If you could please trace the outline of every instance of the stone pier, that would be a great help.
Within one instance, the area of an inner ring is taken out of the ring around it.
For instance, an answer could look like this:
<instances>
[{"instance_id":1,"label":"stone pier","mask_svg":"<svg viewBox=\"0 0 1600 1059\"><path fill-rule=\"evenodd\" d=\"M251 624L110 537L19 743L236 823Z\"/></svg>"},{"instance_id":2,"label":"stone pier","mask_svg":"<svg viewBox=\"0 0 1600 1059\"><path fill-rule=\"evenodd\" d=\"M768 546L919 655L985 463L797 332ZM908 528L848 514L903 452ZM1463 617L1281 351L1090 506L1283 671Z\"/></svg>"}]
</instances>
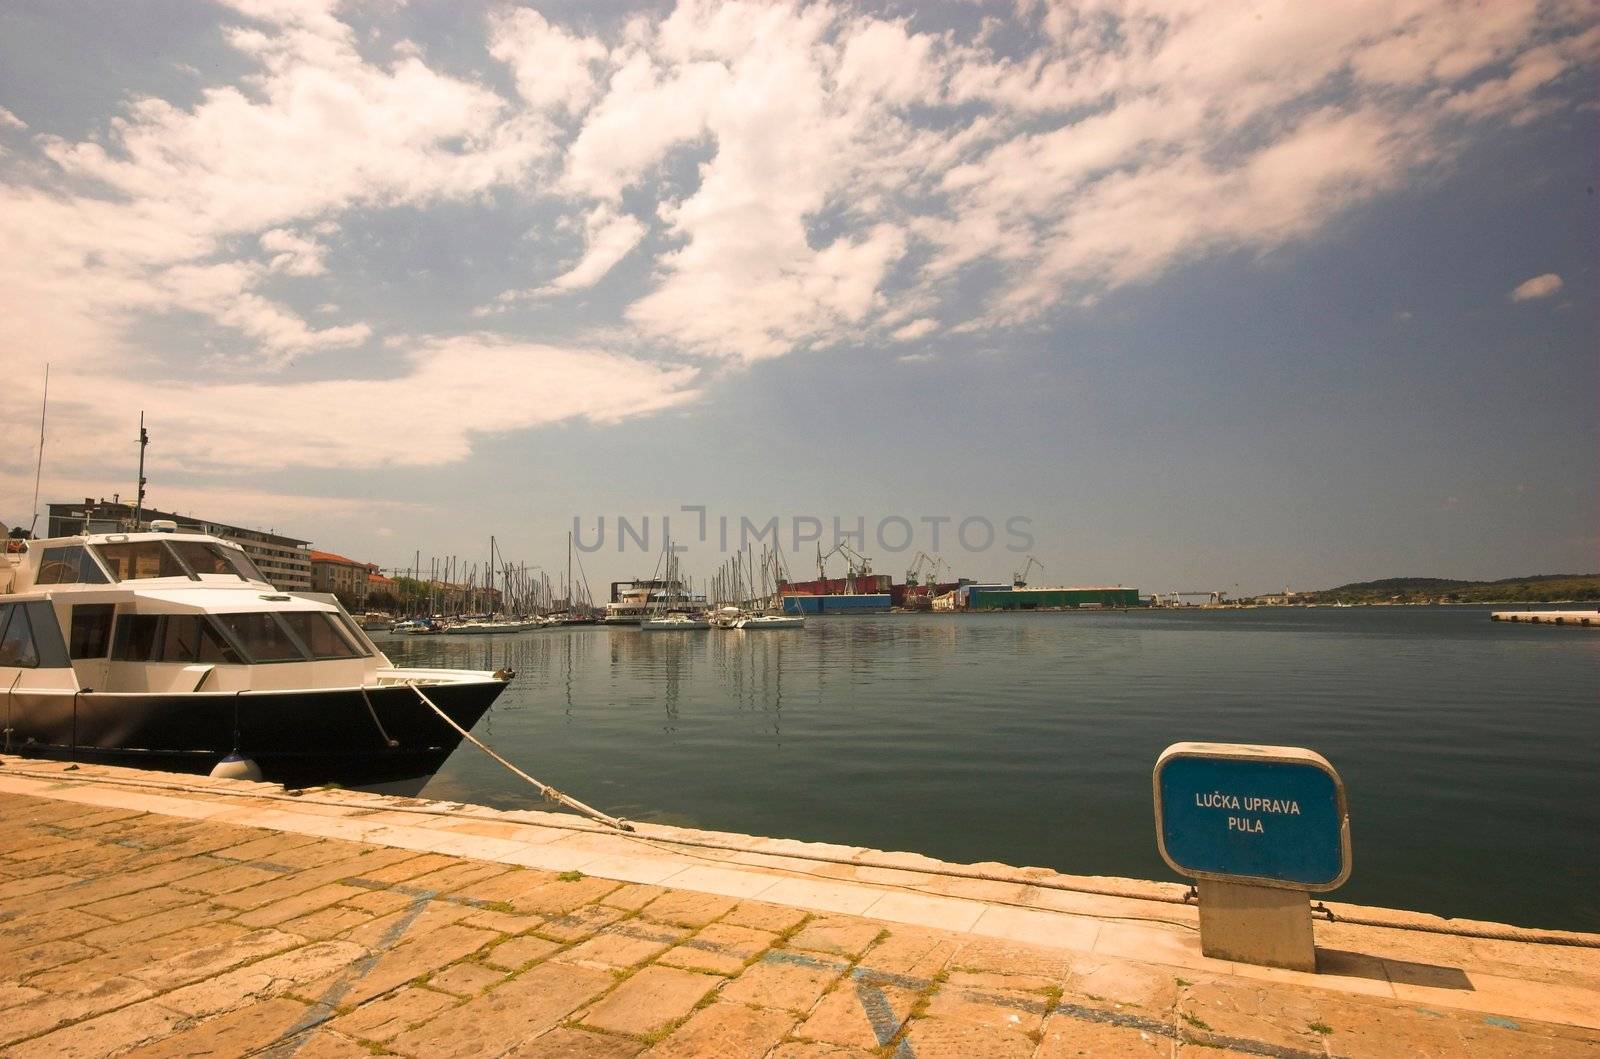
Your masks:
<instances>
[{"instance_id":1,"label":"stone pier","mask_svg":"<svg viewBox=\"0 0 1600 1059\"><path fill-rule=\"evenodd\" d=\"M1335 922L1316 922L1317 974L1233 964L1201 955L1194 911L1178 885L1065 876L1037 869L946 865L920 856L646 825L626 836L573 817L315 789L296 796L270 785L48 763L0 757L0 1054L13 1057L141 1056L763 1056L786 1059L1123 1056L1600 1056L1600 938L1448 922L1419 914L1332 904ZM1338 922L1341 915L1381 921L1382 927Z\"/></svg>"}]
</instances>

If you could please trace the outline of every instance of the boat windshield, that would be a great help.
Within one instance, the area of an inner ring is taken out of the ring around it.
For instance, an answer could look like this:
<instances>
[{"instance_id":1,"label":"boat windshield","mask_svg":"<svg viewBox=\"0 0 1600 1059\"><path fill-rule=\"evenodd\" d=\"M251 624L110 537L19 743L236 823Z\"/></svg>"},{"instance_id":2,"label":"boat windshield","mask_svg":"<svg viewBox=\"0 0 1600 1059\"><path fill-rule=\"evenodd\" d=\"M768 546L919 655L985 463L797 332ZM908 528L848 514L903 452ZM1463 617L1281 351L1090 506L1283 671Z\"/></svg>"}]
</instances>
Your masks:
<instances>
[{"instance_id":1,"label":"boat windshield","mask_svg":"<svg viewBox=\"0 0 1600 1059\"><path fill-rule=\"evenodd\" d=\"M185 541L177 540L167 542L195 574L233 575L245 580L265 581L263 577L253 563L242 551L206 541Z\"/></svg>"},{"instance_id":2,"label":"boat windshield","mask_svg":"<svg viewBox=\"0 0 1600 1059\"><path fill-rule=\"evenodd\" d=\"M100 544L93 547L117 581L178 577L196 580L202 575L236 576L242 580L265 581L259 571L243 552L209 541L179 540L148 540L133 542Z\"/></svg>"},{"instance_id":3,"label":"boat windshield","mask_svg":"<svg viewBox=\"0 0 1600 1059\"><path fill-rule=\"evenodd\" d=\"M106 584L108 579L88 551L83 546L72 545L61 547L48 547L43 550L36 583L40 585L63 584Z\"/></svg>"},{"instance_id":4,"label":"boat windshield","mask_svg":"<svg viewBox=\"0 0 1600 1059\"><path fill-rule=\"evenodd\" d=\"M362 657L369 654L368 650L337 623L331 614L315 611L273 611L217 614L213 617L222 625L250 662L257 663L315 660L332 660Z\"/></svg>"}]
</instances>

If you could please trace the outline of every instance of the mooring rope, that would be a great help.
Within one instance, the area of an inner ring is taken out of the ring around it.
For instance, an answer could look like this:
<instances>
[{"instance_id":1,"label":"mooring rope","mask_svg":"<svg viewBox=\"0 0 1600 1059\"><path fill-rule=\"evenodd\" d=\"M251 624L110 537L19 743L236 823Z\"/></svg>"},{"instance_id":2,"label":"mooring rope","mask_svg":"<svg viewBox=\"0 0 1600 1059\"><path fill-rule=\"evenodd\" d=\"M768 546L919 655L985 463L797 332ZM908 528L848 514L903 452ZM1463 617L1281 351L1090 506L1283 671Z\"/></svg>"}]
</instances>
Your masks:
<instances>
[{"instance_id":1,"label":"mooring rope","mask_svg":"<svg viewBox=\"0 0 1600 1059\"><path fill-rule=\"evenodd\" d=\"M408 684L421 700L458 733L504 767L530 784L548 801L563 806L606 825L622 831L632 832L635 828L627 822L599 811L549 785L542 783L504 758L461 726L422 692L421 688L415 683Z\"/></svg>"},{"instance_id":2,"label":"mooring rope","mask_svg":"<svg viewBox=\"0 0 1600 1059\"><path fill-rule=\"evenodd\" d=\"M388 734L381 722L369 697L366 685L361 685L360 690L362 697L370 716L380 735L384 740L388 748L393 749L398 747L399 743Z\"/></svg>"}]
</instances>

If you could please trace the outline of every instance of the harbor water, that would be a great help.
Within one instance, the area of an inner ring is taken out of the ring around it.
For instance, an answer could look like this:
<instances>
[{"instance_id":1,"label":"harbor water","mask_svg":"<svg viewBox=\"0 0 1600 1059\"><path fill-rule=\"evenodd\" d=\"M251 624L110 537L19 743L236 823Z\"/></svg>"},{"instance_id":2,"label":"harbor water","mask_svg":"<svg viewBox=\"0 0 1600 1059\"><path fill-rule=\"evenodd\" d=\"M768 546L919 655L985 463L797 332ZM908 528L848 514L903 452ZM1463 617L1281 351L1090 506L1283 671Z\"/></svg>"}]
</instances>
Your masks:
<instances>
[{"instance_id":1,"label":"harbor water","mask_svg":"<svg viewBox=\"0 0 1600 1059\"><path fill-rule=\"evenodd\" d=\"M541 779L617 815L713 829L916 851L951 860L1046 866L1070 873L1174 879L1156 852L1150 774L1159 751L1180 739L1310 746L1330 759L1346 779L1352 820L1354 872L1337 899L1553 928L1600 930L1600 638L1589 630L1492 623L1488 607L1346 608L819 617L798 631L642 633L632 628L580 627L492 637L380 637L397 664L516 669L519 675L474 732ZM534 804L528 787L464 744L422 793L513 808Z\"/></svg>"}]
</instances>

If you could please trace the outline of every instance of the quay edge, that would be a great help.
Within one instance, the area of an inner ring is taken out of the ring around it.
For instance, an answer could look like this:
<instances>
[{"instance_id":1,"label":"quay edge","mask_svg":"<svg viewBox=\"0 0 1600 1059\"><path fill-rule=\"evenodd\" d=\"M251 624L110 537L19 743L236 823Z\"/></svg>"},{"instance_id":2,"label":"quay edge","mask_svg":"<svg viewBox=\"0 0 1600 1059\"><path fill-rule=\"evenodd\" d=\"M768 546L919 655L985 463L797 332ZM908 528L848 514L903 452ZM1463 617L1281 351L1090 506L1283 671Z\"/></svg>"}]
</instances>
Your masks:
<instances>
[{"instance_id":1,"label":"quay edge","mask_svg":"<svg viewBox=\"0 0 1600 1059\"><path fill-rule=\"evenodd\" d=\"M961 1040L969 1054L1051 1055L1204 1044L1257 1054L1593 1054L1600 1049L1600 935L1530 930L1330 903L1335 921L1316 923L1320 974L1253 967L1200 956L1195 913L1179 884L1062 875L1043 869L948 864L918 855L643 824L627 835L577 817L324 789L292 794L272 784L39 761L0 757L0 889L20 895L0 913L0 935L11 939L0 996L27 1000L0 1035L8 1055L109 1054L154 1041L239 1052L285 1043L352 1055L378 1046L405 1055L439 1054L440 1048L595 1045L695 1053L714 1040L740 1041L738 1054L811 1055L810 1040L878 1047L901 1039L930 1052ZM884 1005L862 1004L862 990L882 990Z\"/></svg>"}]
</instances>

